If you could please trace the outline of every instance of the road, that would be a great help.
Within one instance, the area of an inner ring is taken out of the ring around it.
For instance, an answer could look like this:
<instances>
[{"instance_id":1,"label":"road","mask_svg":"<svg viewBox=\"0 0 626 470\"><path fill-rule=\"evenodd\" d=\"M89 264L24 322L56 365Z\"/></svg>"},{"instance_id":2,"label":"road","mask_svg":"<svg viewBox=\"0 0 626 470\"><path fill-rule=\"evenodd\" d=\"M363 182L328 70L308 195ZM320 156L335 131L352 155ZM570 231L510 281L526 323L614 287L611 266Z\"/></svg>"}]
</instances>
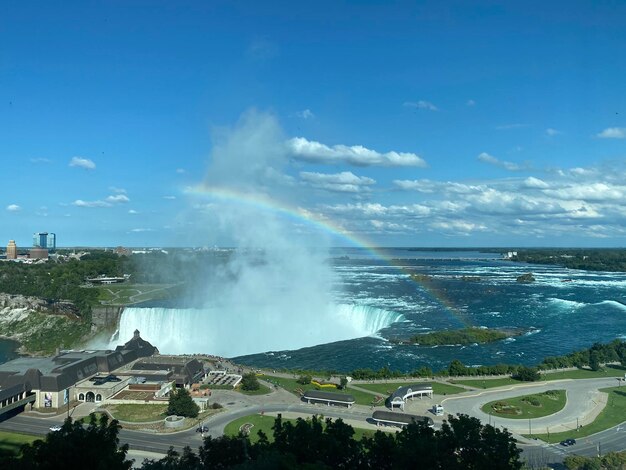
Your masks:
<instances>
[{"instance_id":1,"label":"road","mask_svg":"<svg viewBox=\"0 0 626 470\"><path fill-rule=\"evenodd\" d=\"M604 406L605 394L599 393L598 389L613 387L617 385L615 378L604 378L600 379L569 379L533 384L513 386L475 392L468 392L441 400L448 413L466 413L478 418L483 422L506 427L509 431L520 434L544 433L551 432L575 431L577 425L585 425L593 421ZM529 394L540 393L551 389L561 389L566 391L567 401L565 406L561 411L546 417L532 419L529 430L529 421L524 419L516 419L496 418L482 411L480 407L489 402Z\"/></svg>"},{"instance_id":2,"label":"road","mask_svg":"<svg viewBox=\"0 0 626 470\"><path fill-rule=\"evenodd\" d=\"M523 458L532 466L558 465L567 454L590 456L626 449L626 423L586 438L577 439L577 445L567 447L524 439L519 434L528 434L528 420L519 420L499 418L495 419L479 409L489 401L540 392L550 389L565 389L568 399L565 408L552 416L532 419L532 430L543 433L547 428L556 433L564 427L572 430L572 437L576 438L576 417L582 425L592 420L602 408L601 394L596 390L617 385L615 379L597 379L566 380L481 391L472 391L442 400L447 413L465 413L478 418L483 422L506 428L519 438L519 444L523 451ZM356 423L366 423L371 417L371 409L360 405L349 409L305 404L284 390L279 389L264 398L243 396L230 391L227 396L238 397L237 402L229 402L229 409L212 416L203 422L209 429L209 435L217 437L223 434L226 425L237 418L261 412L308 416L316 414ZM163 454L172 446L179 451L187 445L195 450L202 444L202 436L195 432L195 426L189 430L164 434L121 429L120 440L132 449ZM48 418L29 416L21 414L0 423L0 429L19 431L42 436L48 433L51 425L62 422L63 416Z\"/></svg>"}]
</instances>

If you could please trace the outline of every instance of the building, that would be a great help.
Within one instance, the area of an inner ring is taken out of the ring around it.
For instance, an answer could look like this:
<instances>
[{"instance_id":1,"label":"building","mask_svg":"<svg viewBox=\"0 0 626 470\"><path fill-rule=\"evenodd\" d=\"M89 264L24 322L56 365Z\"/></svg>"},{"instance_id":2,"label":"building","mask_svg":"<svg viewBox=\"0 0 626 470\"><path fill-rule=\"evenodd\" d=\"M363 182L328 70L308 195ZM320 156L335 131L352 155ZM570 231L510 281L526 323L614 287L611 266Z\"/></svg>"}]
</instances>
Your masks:
<instances>
[{"instance_id":1,"label":"building","mask_svg":"<svg viewBox=\"0 0 626 470\"><path fill-rule=\"evenodd\" d=\"M7 246L6 255L6 259L17 259L17 248L16 244L14 240L10 240Z\"/></svg>"},{"instance_id":2,"label":"building","mask_svg":"<svg viewBox=\"0 0 626 470\"><path fill-rule=\"evenodd\" d=\"M330 406L345 406L349 408L355 403L355 398L351 395L343 393L312 390L307 390L301 398L309 404L321 403Z\"/></svg>"},{"instance_id":3,"label":"building","mask_svg":"<svg viewBox=\"0 0 626 470\"><path fill-rule=\"evenodd\" d=\"M421 398L425 396L432 398L433 392L432 385L428 383L419 383L400 387L393 393L389 399L390 406L392 410L397 406L403 410L407 399L409 398L413 399L413 397L418 396Z\"/></svg>"},{"instance_id":4,"label":"building","mask_svg":"<svg viewBox=\"0 0 626 470\"><path fill-rule=\"evenodd\" d=\"M429 417L388 411L378 410L372 414L372 420L376 422L377 425L395 426L404 427L412 423L422 423L427 426L433 428L434 424L433 420Z\"/></svg>"},{"instance_id":5,"label":"building","mask_svg":"<svg viewBox=\"0 0 626 470\"><path fill-rule=\"evenodd\" d=\"M49 255L48 250L43 248L34 248L30 250L29 251L29 258L32 259L48 259Z\"/></svg>"},{"instance_id":6,"label":"building","mask_svg":"<svg viewBox=\"0 0 626 470\"><path fill-rule=\"evenodd\" d=\"M201 362L194 358L179 356L169 356L151 355L140 359L134 363L129 371L124 372L137 378L141 377L149 381L175 381L176 386L182 388L189 388L192 384L197 382L204 378L206 374L203 366Z\"/></svg>"},{"instance_id":7,"label":"building","mask_svg":"<svg viewBox=\"0 0 626 470\"><path fill-rule=\"evenodd\" d=\"M48 249L50 252L54 252L56 248L56 234L54 233L42 232L38 232L33 234L33 247L38 248L44 249Z\"/></svg>"},{"instance_id":8,"label":"building","mask_svg":"<svg viewBox=\"0 0 626 470\"><path fill-rule=\"evenodd\" d=\"M74 400L99 402L108 398L129 383L131 376L117 379L113 372L127 366L141 357L146 357L159 351L147 341L140 338L138 330L134 337L123 346L118 346L115 351L109 350L96 350L64 351L52 357L21 357L0 365L0 414L28 405L33 408L62 408Z\"/></svg>"}]
</instances>

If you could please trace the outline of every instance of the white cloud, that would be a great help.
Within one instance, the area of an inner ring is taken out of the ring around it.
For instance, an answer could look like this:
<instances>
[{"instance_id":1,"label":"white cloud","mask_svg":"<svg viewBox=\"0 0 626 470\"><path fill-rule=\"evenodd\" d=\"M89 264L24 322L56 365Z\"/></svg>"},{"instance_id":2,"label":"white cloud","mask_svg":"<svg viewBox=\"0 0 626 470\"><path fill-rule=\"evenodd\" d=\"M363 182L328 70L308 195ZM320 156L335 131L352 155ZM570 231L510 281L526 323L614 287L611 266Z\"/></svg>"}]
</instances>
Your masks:
<instances>
[{"instance_id":1,"label":"white cloud","mask_svg":"<svg viewBox=\"0 0 626 470\"><path fill-rule=\"evenodd\" d=\"M553 128L547 128L545 132L546 132L546 135L550 136L554 136L562 134L562 132L557 130Z\"/></svg>"},{"instance_id":2,"label":"white cloud","mask_svg":"<svg viewBox=\"0 0 626 470\"><path fill-rule=\"evenodd\" d=\"M301 137L296 137L287 141L288 150L294 159L315 163L326 163L330 164L343 163L351 164L357 166L370 166L374 165L387 166L412 166L423 167L427 166L426 162L416 154L391 151L386 153L381 153L359 145L355 146L337 145L330 147L324 144L314 141L310 141Z\"/></svg>"},{"instance_id":3,"label":"white cloud","mask_svg":"<svg viewBox=\"0 0 626 470\"><path fill-rule=\"evenodd\" d=\"M97 208L102 207L110 207L111 205L110 203L103 201L99 200L93 201L86 201L79 199L77 199L71 204L77 207Z\"/></svg>"},{"instance_id":4,"label":"white cloud","mask_svg":"<svg viewBox=\"0 0 626 470\"><path fill-rule=\"evenodd\" d=\"M112 203L125 203L130 202L130 199L124 194L118 194L116 195L111 195L106 198L106 201Z\"/></svg>"},{"instance_id":5,"label":"white cloud","mask_svg":"<svg viewBox=\"0 0 626 470\"><path fill-rule=\"evenodd\" d=\"M309 109L308 108L303 110L302 110L295 113L297 117L304 119L313 119L315 116L313 112Z\"/></svg>"},{"instance_id":6,"label":"white cloud","mask_svg":"<svg viewBox=\"0 0 626 470\"><path fill-rule=\"evenodd\" d=\"M573 185L556 189L543 190L544 194L548 195L555 198L566 200L603 201L622 201L626 196L626 187L622 186L615 186L600 182L594 183Z\"/></svg>"},{"instance_id":7,"label":"white cloud","mask_svg":"<svg viewBox=\"0 0 626 470\"><path fill-rule=\"evenodd\" d=\"M407 101L403 103L404 108L405 107L409 107L419 109L423 109L433 111L438 111L438 108L432 103L428 101L422 100L418 100L420 101L414 102Z\"/></svg>"},{"instance_id":8,"label":"white cloud","mask_svg":"<svg viewBox=\"0 0 626 470\"><path fill-rule=\"evenodd\" d=\"M131 214L138 214L138 211L134 210L135 209L132 209L128 210L128 213Z\"/></svg>"},{"instance_id":9,"label":"white cloud","mask_svg":"<svg viewBox=\"0 0 626 470\"><path fill-rule=\"evenodd\" d=\"M186 172L186 170L182 168L177 168L176 171L177 174L185 174Z\"/></svg>"},{"instance_id":10,"label":"white cloud","mask_svg":"<svg viewBox=\"0 0 626 470\"><path fill-rule=\"evenodd\" d=\"M108 188L110 189L109 190L117 194L126 194L127 192L127 190L126 189L113 186L112 186Z\"/></svg>"},{"instance_id":11,"label":"white cloud","mask_svg":"<svg viewBox=\"0 0 626 470\"><path fill-rule=\"evenodd\" d=\"M468 101L467 99L466 106L471 107L475 106L476 105L476 101L472 99L469 99Z\"/></svg>"},{"instance_id":12,"label":"white cloud","mask_svg":"<svg viewBox=\"0 0 626 470\"><path fill-rule=\"evenodd\" d=\"M484 163L488 163L493 165L498 166L510 171L520 171L528 168L527 167L519 165L515 163L501 160L483 151L477 158Z\"/></svg>"},{"instance_id":13,"label":"white cloud","mask_svg":"<svg viewBox=\"0 0 626 470\"><path fill-rule=\"evenodd\" d=\"M345 192L352 193L367 192L371 190L368 186L377 183L374 179L367 177L360 177L350 172L344 172L333 174L329 174L310 172L300 172L300 178L314 188L323 189L336 192Z\"/></svg>"},{"instance_id":14,"label":"white cloud","mask_svg":"<svg viewBox=\"0 0 626 470\"><path fill-rule=\"evenodd\" d=\"M626 128L614 127L611 128L607 128L595 135L600 138L605 138L622 139L626 138Z\"/></svg>"},{"instance_id":15,"label":"white cloud","mask_svg":"<svg viewBox=\"0 0 626 470\"><path fill-rule=\"evenodd\" d=\"M21 210L21 206L20 206L16 204L11 204L7 206L6 205L6 210L10 212L17 212Z\"/></svg>"},{"instance_id":16,"label":"white cloud","mask_svg":"<svg viewBox=\"0 0 626 470\"><path fill-rule=\"evenodd\" d=\"M78 157L73 157L70 162L69 165L71 167L77 167L89 170L92 170L96 168L95 164L92 160L84 158Z\"/></svg>"},{"instance_id":17,"label":"white cloud","mask_svg":"<svg viewBox=\"0 0 626 470\"><path fill-rule=\"evenodd\" d=\"M549 187L549 185L544 181L540 179L531 176L524 180L524 187L528 188L539 189L544 189Z\"/></svg>"},{"instance_id":18,"label":"white cloud","mask_svg":"<svg viewBox=\"0 0 626 470\"><path fill-rule=\"evenodd\" d=\"M168 195L164 196L163 195L163 199L170 200L175 200L176 198L176 196Z\"/></svg>"},{"instance_id":19,"label":"white cloud","mask_svg":"<svg viewBox=\"0 0 626 470\"><path fill-rule=\"evenodd\" d=\"M484 225L462 220L451 220L449 221L441 221L435 222L430 226L432 227L454 235L461 235L465 236L475 231L484 231L488 228Z\"/></svg>"},{"instance_id":20,"label":"white cloud","mask_svg":"<svg viewBox=\"0 0 626 470\"><path fill-rule=\"evenodd\" d=\"M51 160L47 158L31 158L30 161L31 163L36 164L46 164L51 163Z\"/></svg>"},{"instance_id":21,"label":"white cloud","mask_svg":"<svg viewBox=\"0 0 626 470\"><path fill-rule=\"evenodd\" d=\"M454 182L438 182L425 179L421 180L394 180L393 184L399 188L405 190L410 190L422 193L433 193L438 192L443 193L464 194L468 194L484 190L483 186L470 185Z\"/></svg>"},{"instance_id":22,"label":"white cloud","mask_svg":"<svg viewBox=\"0 0 626 470\"><path fill-rule=\"evenodd\" d=\"M130 230L130 232L136 233L145 232L150 232L154 231L154 229L148 228L135 228Z\"/></svg>"}]
</instances>

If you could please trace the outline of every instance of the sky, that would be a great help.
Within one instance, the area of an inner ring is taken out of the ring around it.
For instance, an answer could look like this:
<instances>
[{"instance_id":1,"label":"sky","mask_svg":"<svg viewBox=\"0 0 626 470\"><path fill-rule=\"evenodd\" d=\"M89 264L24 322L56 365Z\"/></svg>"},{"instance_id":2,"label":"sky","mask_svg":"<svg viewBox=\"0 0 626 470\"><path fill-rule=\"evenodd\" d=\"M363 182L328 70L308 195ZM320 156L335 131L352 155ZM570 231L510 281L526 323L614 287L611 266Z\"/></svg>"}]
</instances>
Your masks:
<instances>
[{"instance_id":1,"label":"sky","mask_svg":"<svg viewBox=\"0 0 626 470\"><path fill-rule=\"evenodd\" d=\"M100 1L30 2L6 0L0 4L0 245L16 240L19 246L31 246L34 231L56 232L59 246L233 246L237 241L220 228L216 214L244 205L247 210L280 218L314 246L321 238L334 245L419 246L626 246L626 3L619 1L492 2L344 1Z\"/></svg>"}]
</instances>

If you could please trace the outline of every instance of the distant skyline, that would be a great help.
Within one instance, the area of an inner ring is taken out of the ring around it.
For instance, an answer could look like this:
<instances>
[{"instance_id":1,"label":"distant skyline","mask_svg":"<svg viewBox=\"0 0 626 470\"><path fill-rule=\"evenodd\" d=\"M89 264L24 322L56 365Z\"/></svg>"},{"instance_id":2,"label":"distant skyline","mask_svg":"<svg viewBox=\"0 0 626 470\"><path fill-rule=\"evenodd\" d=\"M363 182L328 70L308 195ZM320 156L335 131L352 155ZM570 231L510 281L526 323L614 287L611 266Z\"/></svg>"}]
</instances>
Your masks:
<instances>
[{"instance_id":1,"label":"distant skyline","mask_svg":"<svg viewBox=\"0 0 626 470\"><path fill-rule=\"evenodd\" d=\"M235 238L219 228L216 214L240 205L281 219L310 245L439 246L626 246L626 3L589 1L523 2L333 2L241 1L29 2L7 1L0 10L0 146L2 173L0 197L0 246L14 239L19 247L31 246L33 232L56 232L58 246L234 246Z\"/></svg>"}]
</instances>

